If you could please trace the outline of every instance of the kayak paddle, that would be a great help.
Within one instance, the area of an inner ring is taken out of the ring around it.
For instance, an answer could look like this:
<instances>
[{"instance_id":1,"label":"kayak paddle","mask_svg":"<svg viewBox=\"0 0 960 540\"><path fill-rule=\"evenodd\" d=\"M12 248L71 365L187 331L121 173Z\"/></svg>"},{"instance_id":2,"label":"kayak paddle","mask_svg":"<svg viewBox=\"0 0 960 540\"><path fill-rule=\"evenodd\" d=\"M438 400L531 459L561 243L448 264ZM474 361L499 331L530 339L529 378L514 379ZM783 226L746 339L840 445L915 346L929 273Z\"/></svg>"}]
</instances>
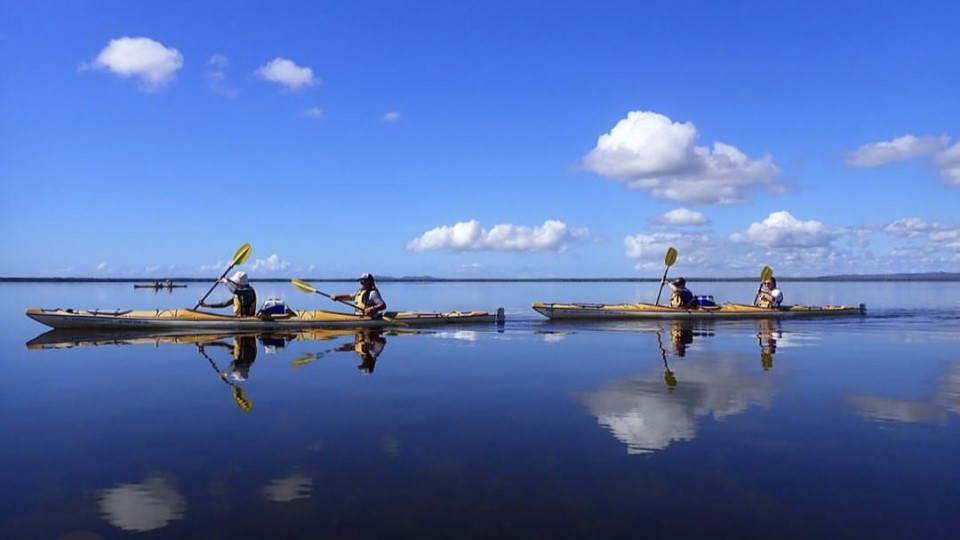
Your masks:
<instances>
[{"instance_id":1,"label":"kayak paddle","mask_svg":"<svg viewBox=\"0 0 960 540\"><path fill-rule=\"evenodd\" d=\"M209 295L232 268L245 262L249 257L251 253L251 247L249 243L245 243L236 251L231 263L202 298L196 304L193 309L197 309Z\"/></svg>"},{"instance_id":2,"label":"kayak paddle","mask_svg":"<svg viewBox=\"0 0 960 540\"><path fill-rule=\"evenodd\" d=\"M764 266L761 272L760 277L760 284L757 291L754 302L754 305L756 305L761 293L764 282L773 276L773 270L768 266Z\"/></svg>"},{"instance_id":3,"label":"kayak paddle","mask_svg":"<svg viewBox=\"0 0 960 540\"><path fill-rule=\"evenodd\" d=\"M354 303L338 299L328 294L316 289L304 281L295 278L290 280L294 287L304 292L320 294L334 301L342 303L355 309L362 311L360 307ZM405 323L389 317L382 316L383 320L391 324L399 326L410 326Z\"/></svg>"},{"instance_id":4,"label":"kayak paddle","mask_svg":"<svg viewBox=\"0 0 960 540\"><path fill-rule=\"evenodd\" d=\"M661 281L660 289L657 296L656 305L659 305L659 300L661 296L667 273L669 269L676 261L678 254L676 249L672 247L669 247L666 253L665 258L665 269L663 277Z\"/></svg>"}]
</instances>

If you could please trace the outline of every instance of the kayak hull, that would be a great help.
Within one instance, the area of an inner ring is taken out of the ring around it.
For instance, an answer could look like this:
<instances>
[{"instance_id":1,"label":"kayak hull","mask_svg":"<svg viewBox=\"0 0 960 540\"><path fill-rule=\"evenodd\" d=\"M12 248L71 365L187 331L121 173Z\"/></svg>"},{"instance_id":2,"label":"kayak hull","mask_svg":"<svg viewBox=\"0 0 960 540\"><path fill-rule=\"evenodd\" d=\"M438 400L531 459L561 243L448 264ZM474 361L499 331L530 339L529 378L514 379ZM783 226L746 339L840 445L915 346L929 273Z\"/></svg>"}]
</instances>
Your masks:
<instances>
[{"instance_id":1,"label":"kayak hull","mask_svg":"<svg viewBox=\"0 0 960 540\"><path fill-rule=\"evenodd\" d=\"M532 307L537 312L551 319L609 320L616 319L697 319L702 320L725 319L749 319L854 316L861 316L866 314L866 305L851 306L847 305L837 306L782 306L778 308L763 308L742 304L724 304L714 307L702 307L694 309L687 309L643 303L629 304L582 304L534 303Z\"/></svg>"},{"instance_id":2,"label":"kayak hull","mask_svg":"<svg viewBox=\"0 0 960 540\"><path fill-rule=\"evenodd\" d=\"M295 329L312 328L384 328L398 326L429 326L453 324L468 324L491 323L503 320L502 311L494 313L483 311L417 312L387 312L384 319L369 319L354 314L317 310L298 310L281 317L238 317L189 309L123 310L92 310L28 308L25 313L29 318L55 329L186 329L227 331Z\"/></svg>"}]
</instances>

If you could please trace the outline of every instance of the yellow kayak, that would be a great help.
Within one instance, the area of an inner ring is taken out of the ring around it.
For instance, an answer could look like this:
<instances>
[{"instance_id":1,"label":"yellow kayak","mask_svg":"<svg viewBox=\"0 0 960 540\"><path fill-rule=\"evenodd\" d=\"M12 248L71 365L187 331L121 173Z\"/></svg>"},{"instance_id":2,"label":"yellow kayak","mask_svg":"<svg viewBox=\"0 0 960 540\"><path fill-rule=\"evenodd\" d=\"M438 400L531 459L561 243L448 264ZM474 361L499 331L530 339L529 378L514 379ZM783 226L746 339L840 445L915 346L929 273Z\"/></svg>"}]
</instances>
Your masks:
<instances>
[{"instance_id":1,"label":"yellow kayak","mask_svg":"<svg viewBox=\"0 0 960 540\"><path fill-rule=\"evenodd\" d=\"M593 320L618 319L722 319L781 318L866 315L866 307L863 303L856 306L846 305L811 306L799 305L782 306L777 308L763 308L750 305L726 303L717 306L701 307L690 309L642 303L605 304L547 303L537 303L532 306L535 311L551 319L570 319Z\"/></svg>"},{"instance_id":2,"label":"yellow kayak","mask_svg":"<svg viewBox=\"0 0 960 540\"><path fill-rule=\"evenodd\" d=\"M239 317L190 309L120 310L100 310L27 308L26 315L36 321L56 329L188 329L225 331L294 329L311 328L385 328L395 326L423 326L503 322L502 308L494 313L483 311L415 312L408 311L386 312L383 319L372 319L353 314L318 310L301 310L291 311L279 316Z\"/></svg>"}]
</instances>

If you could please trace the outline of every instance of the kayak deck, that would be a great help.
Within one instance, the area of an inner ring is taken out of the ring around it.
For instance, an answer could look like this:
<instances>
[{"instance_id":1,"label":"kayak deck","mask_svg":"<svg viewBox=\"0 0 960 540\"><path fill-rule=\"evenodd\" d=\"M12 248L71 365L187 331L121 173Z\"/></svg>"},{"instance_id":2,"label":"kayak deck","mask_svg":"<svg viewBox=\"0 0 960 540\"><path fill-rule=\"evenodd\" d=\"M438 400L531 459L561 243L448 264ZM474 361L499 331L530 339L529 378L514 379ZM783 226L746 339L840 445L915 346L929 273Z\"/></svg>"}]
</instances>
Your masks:
<instances>
[{"instance_id":1,"label":"kayak deck","mask_svg":"<svg viewBox=\"0 0 960 540\"><path fill-rule=\"evenodd\" d=\"M282 328L384 328L394 326L419 326L503 322L503 309L493 313L486 311L415 312L404 311L384 313L385 319L372 319L353 314L318 310L303 310L291 311L281 316L239 317L189 309L123 310L93 310L28 308L25 315L38 322L59 329L115 328L130 329L135 328L206 329L229 330L268 330Z\"/></svg>"},{"instance_id":2,"label":"kayak deck","mask_svg":"<svg viewBox=\"0 0 960 540\"><path fill-rule=\"evenodd\" d=\"M618 319L677 319L780 318L865 315L866 305L814 306L793 305L774 308L763 308L750 305L726 303L717 306L701 307L690 309L642 303L606 304L562 303L537 303L532 306L535 311L551 319L583 319L587 320Z\"/></svg>"}]
</instances>

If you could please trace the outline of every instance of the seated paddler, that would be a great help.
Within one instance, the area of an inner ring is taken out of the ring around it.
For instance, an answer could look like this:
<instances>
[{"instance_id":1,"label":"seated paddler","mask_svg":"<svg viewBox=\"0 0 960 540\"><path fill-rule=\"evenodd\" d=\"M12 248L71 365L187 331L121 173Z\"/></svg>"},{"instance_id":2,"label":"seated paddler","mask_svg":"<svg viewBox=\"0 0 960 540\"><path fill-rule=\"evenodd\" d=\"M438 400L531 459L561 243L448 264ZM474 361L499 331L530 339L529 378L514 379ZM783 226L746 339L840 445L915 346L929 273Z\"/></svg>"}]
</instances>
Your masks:
<instances>
[{"instance_id":1,"label":"seated paddler","mask_svg":"<svg viewBox=\"0 0 960 540\"><path fill-rule=\"evenodd\" d=\"M690 290L686 288L686 281L682 276L668 283L672 291L670 305L673 307L692 309L697 307L694 294Z\"/></svg>"},{"instance_id":2,"label":"seated paddler","mask_svg":"<svg viewBox=\"0 0 960 540\"><path fill-rule=\"evenodd\" d=\"M235 316L254 316L256 312L257 299L255 291L250 284L246 273L242 271L238 271L230 277L220 280L230 289L233 294L232 298L219 303L208 303L200 302L199 306L210 308L220 308L227 307L232 305Z\"/></svg>"},{"instance_id":3,"label":"seated paddler","mask_svg":"<svg viewBox=\"0 0 960 540\"><path fill-rule=\"evenodd\" d=\"M336 301L351 301L356 307L356 314L371 318L380 319L387 306L376 286L374 276L369 273L363 273L358 280L360 284L360 289L352 295L345 294L333 295L330 297Z\"/></svg>"}]
</instances>

